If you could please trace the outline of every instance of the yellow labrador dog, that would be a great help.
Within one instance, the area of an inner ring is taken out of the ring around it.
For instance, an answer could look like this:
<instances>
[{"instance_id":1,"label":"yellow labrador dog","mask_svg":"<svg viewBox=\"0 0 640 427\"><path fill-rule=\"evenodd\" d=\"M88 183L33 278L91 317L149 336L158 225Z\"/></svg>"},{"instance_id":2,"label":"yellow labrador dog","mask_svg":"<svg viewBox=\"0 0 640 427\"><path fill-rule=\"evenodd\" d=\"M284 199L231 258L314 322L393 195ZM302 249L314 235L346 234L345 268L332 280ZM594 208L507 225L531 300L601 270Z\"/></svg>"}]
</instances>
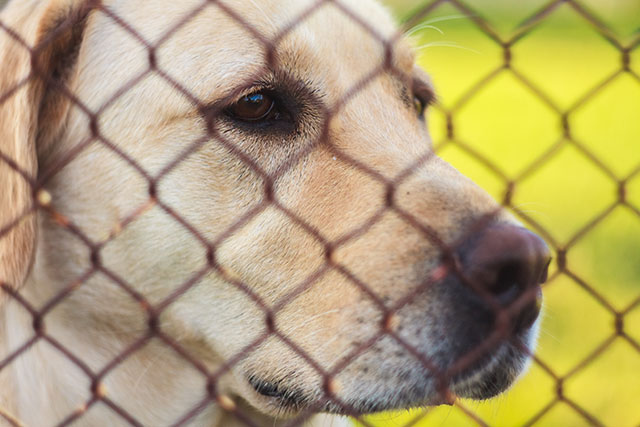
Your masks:
<instances>
[{"instance_id":1,"label":"yellow labrador dog","mask_svg":"<svg viewBox=\"0 0 640 427\"><path fill-rule=\"evenodd\" d=\"M317 413L351 415L445 403L456 396L485 399L504 391L524 369L534 344L549 251L541 240L515 223L487 194L432 153L422 111L434 98L426 76L415 67L411 51L382 7L370 0L313 1L309 0L101 0L13 0L0 14L0 374L0 424L38 426L72 422L87 426L191 424L200 426L271 425L301 421Z\"/></svg>"}]
</instances>

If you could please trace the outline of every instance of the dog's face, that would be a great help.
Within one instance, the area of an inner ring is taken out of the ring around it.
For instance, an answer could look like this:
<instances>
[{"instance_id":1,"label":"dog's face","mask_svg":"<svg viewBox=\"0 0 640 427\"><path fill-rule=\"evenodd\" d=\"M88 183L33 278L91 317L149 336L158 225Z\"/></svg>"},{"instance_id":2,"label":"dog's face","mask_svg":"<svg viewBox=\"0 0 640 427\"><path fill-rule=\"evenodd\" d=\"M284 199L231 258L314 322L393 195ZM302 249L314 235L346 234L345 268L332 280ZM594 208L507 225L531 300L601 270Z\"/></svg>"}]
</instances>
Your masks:
<instances>
[{"instance_id":1,"label":"dog's face","mask_svg":"<svg viewBox=\"0 0 640 427\"><path fill-rule=\"evenodd\" d=\"M73 102L64 107L55 132L38 143L39 171L45 175L52 208L67 219L42 213L35 263L28 283L48 282L49 287L31 286L30 297L44 302L84 275L87 279L49 313L52 334L76 324L86 324L85 343L63 342L78 353L113 336L113 345L101 345L100 356L89 362L99 368L149 330L149 319L158 316L158 328L213 373L225 366L216 384L218 392L238 398L265 415L291 415L307 409L340 412L367 412L442 403L450 392L465 397L488 398L506 389L523 369L533 344L539 297L547 256L543 243L517 226L486 193L433 154L421 109L433 98L429 80L415 65L408 43L399 37L387 13L374 2L354 0L322 5L297 19L316 2L295 0L201 2L195 0L130 2L113 0L87 16L75 63L64 84L97 118L96 122ZM184 361L163 366L156 358L157 369L172 380L158 386L171 395L203 395L202 376ZM116 282L121 279L154 307L148 311ZM111 390L127 377L116 370L104 379ZM93 251L65 225L68 221L97 246ZM169 354L176 353L160 342L153 351ZM152 360L142 349L133 358ZM139 39L155 46L152 53Z\"/></svg>"}]
</instances>

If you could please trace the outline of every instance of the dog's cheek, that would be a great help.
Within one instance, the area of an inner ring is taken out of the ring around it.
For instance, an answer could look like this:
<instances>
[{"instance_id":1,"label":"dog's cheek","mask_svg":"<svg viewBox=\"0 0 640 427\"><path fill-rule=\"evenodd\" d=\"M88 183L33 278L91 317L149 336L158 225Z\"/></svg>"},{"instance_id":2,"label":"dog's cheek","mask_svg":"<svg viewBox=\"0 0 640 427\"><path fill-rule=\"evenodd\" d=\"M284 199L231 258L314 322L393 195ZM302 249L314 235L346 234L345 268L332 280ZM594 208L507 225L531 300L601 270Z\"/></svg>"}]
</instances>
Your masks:
<instances>
[{"instance_id":1,"label":"dog's cheek","mask_svg":"<svg viewBox=\"0 0 640 427\"><path fill-rule=\"evenodd\" d=\"M273 207L267 207L250 219L224 241L216 250L216 260L224 271L247 286L267 303L274 303L304 279L322 266L324 259L324 253L322 245L302 227L293 223L286 214Z\"/></svg>"},{"instance_id":2,"label":"dog's cheek","mask_svg":"<svg viewBox=\"0 0 640 427\"><path fill-rule=\"evenodd\" d=\"M323 148L318 148L309 155L303 164L291 170L279 180L278 198L294 215L316 231L324 238L330 241L338 240L354 233L376 215L385 205L385 187L366 173L354 167L346 160Z\"/></svg>"}]
</instances>

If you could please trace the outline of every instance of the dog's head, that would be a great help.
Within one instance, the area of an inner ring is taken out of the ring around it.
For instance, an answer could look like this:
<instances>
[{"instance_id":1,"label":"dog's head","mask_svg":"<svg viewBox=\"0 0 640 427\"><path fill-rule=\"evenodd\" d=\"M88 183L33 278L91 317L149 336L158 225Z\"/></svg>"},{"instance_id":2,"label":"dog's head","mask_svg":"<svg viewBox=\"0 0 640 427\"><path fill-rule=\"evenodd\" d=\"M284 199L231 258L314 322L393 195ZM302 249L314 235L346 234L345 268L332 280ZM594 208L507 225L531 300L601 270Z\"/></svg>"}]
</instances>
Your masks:
<instances>
[{"instance_id":1,"label":"dog's head","mask_svg":"<svg viewBox=\"0 0 640 427\"><path fill-rule=\"evenodd\" d=\"M208 371L216 393L234 396L262 413L280 415L306 410L358 413L442 403L452 394L484 400L506 389L523 370L535 340L541 283L545 278L549 254L541 239L517 225L486 193L433 153L423 112L434 98L429 80L415 65L411 50L381 6L365 0L330 2L298 1L102 1L53 0L13 2L4 13L0 71L1 205L0 278L14 289L26 282L22 291L37 307L64 291L69 293L45 315L49 334L75 338L63 342L98 369L150 330L167 338ZM142 420L150 409L134 401L141 394L162 392L155 402L176 402L175 396L203 396L206 378L164 341L154 338L155 345L139 349L129 359L153 365L159 381L145 376L125 405ZM109 391L127 393L128 374L115 369L103 379Z\"/></svg>"}]
</instances>

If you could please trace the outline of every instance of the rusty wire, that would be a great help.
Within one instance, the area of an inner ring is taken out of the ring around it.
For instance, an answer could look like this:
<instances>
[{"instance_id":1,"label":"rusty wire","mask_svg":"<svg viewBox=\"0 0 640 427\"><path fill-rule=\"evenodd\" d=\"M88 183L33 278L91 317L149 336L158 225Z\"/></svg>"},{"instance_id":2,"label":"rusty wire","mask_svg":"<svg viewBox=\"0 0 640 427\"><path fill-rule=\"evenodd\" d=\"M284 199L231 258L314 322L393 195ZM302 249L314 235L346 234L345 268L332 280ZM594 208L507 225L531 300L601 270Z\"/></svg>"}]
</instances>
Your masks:
<instances>
[{"instance_id":1,"label":"rusty wire","mask_svg":"<svg viewBox=\"0 0 640 427\"><path fill-rule=\"evenodd\" d=\"M402 74L391 62L394 42L404 33L399 32L391 39L383 38L373 26L356 15L337 0L318 0L272 38L267 38L253 27L235 10L216 0L204 0L202 4L185 17L154 44L149 42L130 25L98 2L93 2L93 9L109 16L148 50L149 66L144 72L126 84L98 111L92 111L63 85L57 88L90 119L91 137L79 144L56 165L34 177L0 151L0 159L28 182L33 191L33 205L19 217L6 224L0 224L0 239L23 219L38 212L48 215L83 242L91 252L92 267L80 277L71 281L66 289L38 310L8 283L0 283L1 289L29 312L33 319L34 337L0 361L0 372L39 341L45 341L56 348L85 373L91 381L91 398L58 425L68 425L79 419L92 406L99 402L108 406L125 421L134 426L143 425L110 398L102 386L103 378L153 338L161 340L187 361L207 379L207 396L173 425L185 425L211 403L216 403L246 425L254 425L250 418L216 390L216 381L257 346L272 336L277 337L317 371L323 378L325 399L341 407L345 413L357 416L356 411L336 395L332 378L383 336L389 336L415 357L444 384L453 372L439 372L431 362L395 333L390 326L392 315L409 302L416 293L438 281L444 273L441 268L417 290L390 307L347 269L333 260L332 253L343 244L369 231L387 210L395 212L442 250L445 260L452 258L455 245L448 245L438 239L437 234L394 203L394 189L429 160L430 154L418 159L394 180L389 180L368 166L348 156L333 145L328 132L330 120L357 92L383 72ZM555 381L556 397L524 423L531 426L560 402L567 404L589 424L602 425L596 416L563 393L564 381L586 367L619 336L640 352L640 344L629 335L624 326L624 316L640 305L640 295L621 310L616 310L606 297L566 265L568 251L618 206L624 206L640 217L640 209L627 201L626 184L640 173L640 163L627 176L619 177L582 143L572 135L570 121L572 113L609 85L620 75L627 74L640 83L640 75L630 67L631 52L640 45L640 36L628 43L622 42L610 28L577 0L552 0L530 16L508 37L503 36L462 0L438 0L429 2L411 17L406 26L410 28L418 24L431 12L444 3L452 6L468 17L476 27L502 49L503 62L467 90L451 108L437 106L446 116L447 139L462 148L503 180L506 190L501 205L515 212L551 245L557 268L550 280L565 274L585 290L616 319L612 334L564 376L555 372L552 363L533 355L535 363ZM110 104L149 74L160 76L202 111L204 115L221 113L208 111L203 103L156 65L155 52L171 35L206 7L215 7L247 29L251 36L263 45L269 67L277 62L276 47L285 36L326 3L332 3L385 47L385 61L361 80L335 105L325 107L325 125L320 138L269 175L211 125L205 137L196 141L154 177L101 133L98 124L100 115ZM97 142L114 152L138 172L149 184L148 201L115 226L119 233L152 206L160 208L190 232L206 248L208 264L179 287L161 303L153 305L128 283L101 263L100 252L118 233L100 242L92 241L68 218L57 212L44 189L49 180L91 144ZM562 138L512 180L490 160L456 137L455 116L461 108L501 73L509 73L557 114L562 125ZM587 88L581 98L568 108L560 108L547 94L512 65L512 48L563 4L567 5L620 53L619 69L592 88ZM253 169L264 181L264 197L261 203L245 213L215 241L209 241L157 195L157 184L184 159L212 138L216 140ZM213 269L255 302L265 314L266 332L213 373L159 328L159 317L165 309ZM230 274L216 260L216 250L225 240L267 207L278 209L325 247L326 262L290 293L271 307L238 278ZM329 241L302 217L294 213L279 201L273 190L274 182L319 145L323 145L335 156L383 185L387 192L386 203L362 226L336 241ZM275 315L331 269L349 278L380 310L384 318L378 333L340 361L330 370L324 369L276 327ZM97 272L105 275L137 302L148 318L148 331L99 371L92 370L82 359L82 355L74 355L44 329L44 316ZM570 143L586 156L618 186L616 200L566 242L559 241L540 224L512 203L512 197L519 182L543 166L559 148ZM0 22L0 30L33 55L57 38L55 32L37 46L31 46L4 23ZM0 95L0 103L4 103L32 78L49 78L34 67L31 74L9 91ZM478 425L486 425L485 421L458 401L456 406ZM483 227L498 211L478 220L467 234ZM310 408L290 423L297 426L312 415L314 408ZM20 421L12 418L0 409L0 419L12 425L20 425ZM444 262L443 268L461 275L454 263ZM473 360L484 353L482 348L462 358ZM486 341L502 339L501 330ZM464 366L470 362L465 360L454 364ZM358 417L360 423L369 425L365 419ZM419 416L407 425L412 425L420 420Z\"/></svg>"}]
</instances>

